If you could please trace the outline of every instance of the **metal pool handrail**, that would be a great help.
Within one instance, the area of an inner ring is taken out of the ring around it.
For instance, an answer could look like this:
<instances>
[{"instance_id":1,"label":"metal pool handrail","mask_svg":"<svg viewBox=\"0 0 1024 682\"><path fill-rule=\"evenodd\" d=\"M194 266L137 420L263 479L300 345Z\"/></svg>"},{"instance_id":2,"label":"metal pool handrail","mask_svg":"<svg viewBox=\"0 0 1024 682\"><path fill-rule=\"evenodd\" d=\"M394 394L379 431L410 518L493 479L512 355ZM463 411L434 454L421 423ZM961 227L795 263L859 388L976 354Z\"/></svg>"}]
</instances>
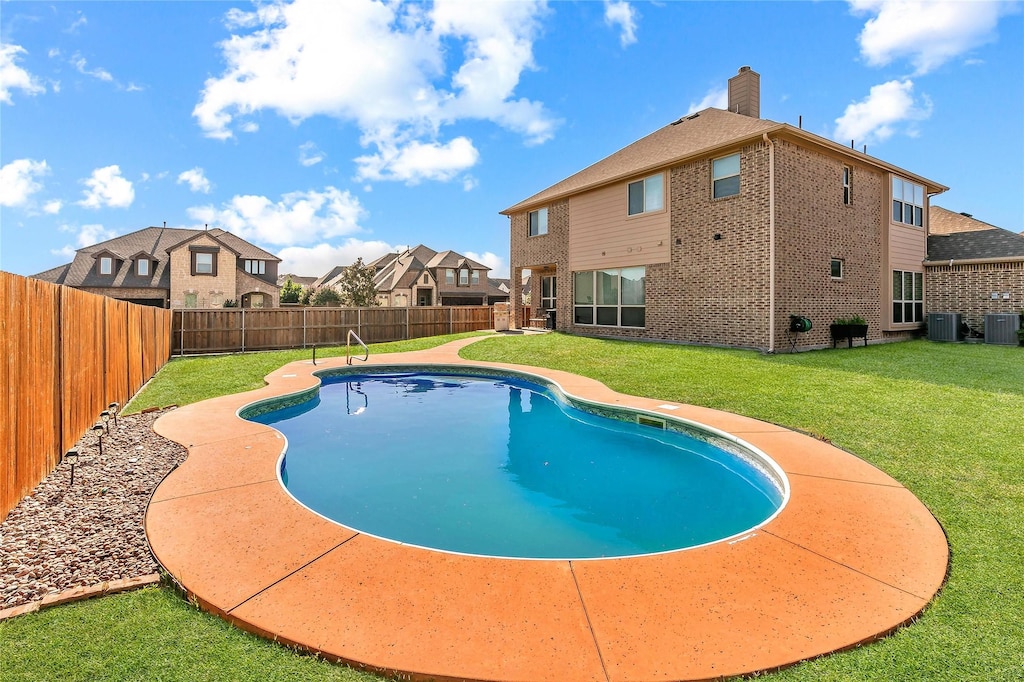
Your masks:
<instances>
[{"instance_id":1,"label":"metal pool handrail","mask_svg":"<svg viewBox=\"0 0 1024 682\"><path fill-rule=\"evenodd\" d=\"M368 360L369 353L368 348L366 345L353 330L349 329L346 341L346 364L351 365L353 359L359 359L364 362ZM350 355L350 341L354 338L364 351L364 357L362 358L354 357Z\"/></svg>"}]
</instances>

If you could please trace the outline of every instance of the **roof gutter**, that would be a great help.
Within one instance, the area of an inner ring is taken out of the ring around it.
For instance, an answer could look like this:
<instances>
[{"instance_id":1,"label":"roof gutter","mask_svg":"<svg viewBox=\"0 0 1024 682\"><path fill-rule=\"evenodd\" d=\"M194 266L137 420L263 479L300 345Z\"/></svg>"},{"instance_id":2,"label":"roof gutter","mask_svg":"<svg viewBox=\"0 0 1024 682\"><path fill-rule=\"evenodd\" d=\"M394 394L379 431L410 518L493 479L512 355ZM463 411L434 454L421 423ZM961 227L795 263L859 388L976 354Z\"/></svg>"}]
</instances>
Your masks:
<instances>
[{"instance_id":1,"label":"roof gutter","mask_svg":"<svg viewBox=\"0 0 1024 682\"><path fill-rule=\"evenodd\" d=\"M775 353L775 224L775 185L774 181L775 147L767 132L762 136L769 149L769 323L769 341L768 354Z\"/></svg>"},{"instance_id":2,"label":"roof gutter","mask_svg":"<svg viewBox=\"0 0 1024 682\"><path fill-rule=\"evenodd\" d=\"M1024 254L1015 256L981 258L967 259L927 260L923 262L924 267L935 266L967 265L984 264L995 264L1004 263L1009 264L1013 263L1024 262Z\"/></svg>"}]
</instances>

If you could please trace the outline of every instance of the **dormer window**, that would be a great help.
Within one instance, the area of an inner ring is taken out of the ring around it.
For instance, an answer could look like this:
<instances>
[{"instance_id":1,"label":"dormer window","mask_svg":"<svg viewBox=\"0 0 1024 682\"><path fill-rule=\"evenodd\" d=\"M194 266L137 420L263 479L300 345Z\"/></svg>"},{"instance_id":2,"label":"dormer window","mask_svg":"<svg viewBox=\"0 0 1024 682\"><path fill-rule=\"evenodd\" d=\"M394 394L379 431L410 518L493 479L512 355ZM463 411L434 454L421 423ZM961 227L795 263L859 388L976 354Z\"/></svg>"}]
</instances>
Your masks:
<instances>
[{"instance_id":1,"label":"dormer window","mask_svg":"<svg viewBox=\"0 0 1024 682\"><path fill-rule=\"evenodd\" d=\"M104 256L99 259L99 275L109 275L113 274L113 258L108 256Z\"/></svg>"},{"instance_id":2,"label":"dormer window","mask_svg":"<svg viewBox=\"0 0 1024 682\"><path fill-rule=\"evenodd\" d=\"M246 259L244 262L244 268L246 272L255 275L261 275L265 274L266 261L260 260L254 260Z\"/></svg>"},{"instance_id":3,"label":"dormer window","mask_svg":"<svg viewBox=\"0 0 1024 682\"><path fill-rule=\"evenodd\" d=\"M136 260L136 274L139 276L150 276L150 263L149 259L141 258Z\"/></svg>"},{"instance_id":4,"label":"dormer window","mask_svg":"<svg viewBox=\"0 0 1024 682\"><path fill-rule=\"evenodd\" d=\"M459 286L469 286L469 270L464 268L459 270Z\"/></svg>"}]
</instances>

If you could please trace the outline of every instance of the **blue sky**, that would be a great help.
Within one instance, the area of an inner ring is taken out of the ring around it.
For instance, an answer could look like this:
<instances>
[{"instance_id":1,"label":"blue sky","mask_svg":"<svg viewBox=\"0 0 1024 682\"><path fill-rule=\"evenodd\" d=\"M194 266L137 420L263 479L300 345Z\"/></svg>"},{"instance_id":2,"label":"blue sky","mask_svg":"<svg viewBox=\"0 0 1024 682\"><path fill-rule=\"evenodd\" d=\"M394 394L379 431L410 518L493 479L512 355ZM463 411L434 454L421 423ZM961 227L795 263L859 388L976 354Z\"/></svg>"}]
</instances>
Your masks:
<instances>
[{"instance_id":1,"label":"blue sky","mask_svg":"<svg viewBox=\"0 0 1024 682\"><path fill-rule=\"evenodd\" d=\"M319 276L331 267L417 243L458 251L492 266L492 276L508 276L509 221L498 212L693 110L724 105L725 82L744 64L761 73L761 117L796 125L845 144L868 145L868 153L952 188L934 203L1017 232L1024 230L1024 29L1020 3L859 0L847 3L553 2L394 2L299 0L293 3L147 2L0 2L0 269L30 275L69 261L75 249L151 225L223 227L283 257L282 271Z\"/></svg>"}]
</instances>

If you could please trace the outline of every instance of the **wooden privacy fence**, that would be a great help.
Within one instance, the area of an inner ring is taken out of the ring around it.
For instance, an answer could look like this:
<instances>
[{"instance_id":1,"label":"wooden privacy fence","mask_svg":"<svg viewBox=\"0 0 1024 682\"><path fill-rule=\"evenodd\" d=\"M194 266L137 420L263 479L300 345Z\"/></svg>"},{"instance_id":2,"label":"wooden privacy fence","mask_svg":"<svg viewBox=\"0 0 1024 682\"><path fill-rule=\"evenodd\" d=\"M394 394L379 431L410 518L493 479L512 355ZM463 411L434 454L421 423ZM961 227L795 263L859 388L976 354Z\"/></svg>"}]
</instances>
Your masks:
<instances>
[{"instance_id":1,"label":"wooden privacy fence","mask_svg":"<svg viewBox=\"0 0 1024 682\"><path fill-rule=\"evenodd\" d=\"M492 308L488 306L454 306L450 307L370 308L228 309L175 309L172 326L173 352L182 355L187 354L280 349L345 344L349 329L353 331L367 344L487 329L492 327Z\"/></svg>"},{"instance_id":2,"label":"wooden privacy fence","mask_svg":"<svg viewBox=\"0 0 1024 682\"><path fill-rule=\"evenodd\" d=\"M0 271L0 340L3 354L0 365L0 518L6 516L15 505L60 462L62 454L76 443L112 401L124 405L170 357L171 311L133 304Z\"/></svg>"}]
</instances>

